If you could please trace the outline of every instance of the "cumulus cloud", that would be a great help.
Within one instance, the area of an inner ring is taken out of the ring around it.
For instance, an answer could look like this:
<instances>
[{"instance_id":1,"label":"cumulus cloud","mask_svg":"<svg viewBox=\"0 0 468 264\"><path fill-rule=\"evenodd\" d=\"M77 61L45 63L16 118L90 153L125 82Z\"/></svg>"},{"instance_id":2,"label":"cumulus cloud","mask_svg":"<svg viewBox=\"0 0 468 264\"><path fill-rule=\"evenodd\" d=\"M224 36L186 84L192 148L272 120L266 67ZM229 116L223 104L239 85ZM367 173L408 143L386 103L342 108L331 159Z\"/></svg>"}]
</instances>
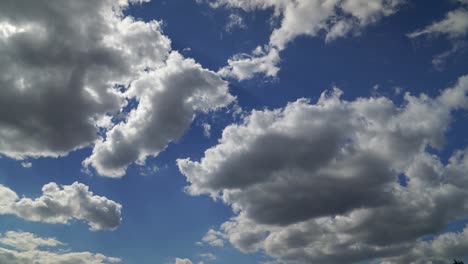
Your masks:
<instances>
[{"instance_id":1,"label":"cumulus cloud","mask_svg":"<svg viewBox=\"0 0 468 264\"><path fill-rule=\"evenodd\" d=\"M89 0L81 1L41 0L32 2L25 0L9 0L0 2L0 86L2 90L0 101L0 153L16 159L44 156L56 157L88 145L98 138L100 121L109 114L118 112L126 102L116 85L125 87L145 69L155 67L166 57L170 48L170 40L160 32L160 22L154 21L146 23L123 16L122 12L131 3L137 3L143 1L133 1Z\"/></svg>"},{"instance_id":2,"label":"cumulus cloud","mask_svg":"<svg viewBox=\"0 0 468 264\"><path fill-rule=\"evenodd\" d=\"M352 263L377 258L383 259L408 253L423 235L442 233L445 226L452 221L466 217L468 199L466 170L468 165L467 150L459 150L445 165L437 155L427 152L429 148L443 150L445 134L453 120L452 111L468 109L468 76L462 76L454 87L445 89L434 98L424 94L417 96L405 93L403 105L398 105L385 97L358 98L353 101L346 101L340 98L342 92L338 89L323 93L316 104L302 98L282 108L273 110L252 111L241 124L234 124L225 128L218 144L207 150L201 160L181 159L177 161L178 167L189 183L185 191L192 195L207 194L231 206L236 215L221 226L220 231L211 230L207 233L205 242L226 240L244 252L264 251L279 260L289 263ZM400 185L398 179L402 174L410 180L407 186Z\"/></svg>"},{"instance_id":3,"label":"cumulus cloud","mask_svg":"<svg viewBox=\"0 0 468 264\"><path fill-rule=\"evenodd\" d=\"M256 50L261 50L261 53L252 52L251 56L245 55L235 55L228 61L228 65L219 71L221 75L242 80L249 79L259 72L274 78L279 70L279 53L286 48L287 44L300 36L316 37L324 34L326 42L352 34L357 34L368 25L375 23L383 17L389 16L397 12L398 8L404 1L400 0L379 0L375 1L357 0L301 0L297 1L285 0L258 0L250 1L228 0L217 0L211 2L211 6L215 8L225 7L242 9L248 11L274 9L274 16L281 21L279 27L274 29L270 36L269 43L263 47L259 46Z\"/></svg>"},{"instance_id":4,"label":"cumulus cloud","mask_svg":"<svg viewBox=\"0 0 468 264\"><path fill-rule=\"evenodd\" d=\"M235 99L228 92L228 85L215 73L203 68L192 59L187 59L171 49L171 40L162 33L160 21L143 22L123 14L130 4L141 4L147 0L86 0L77 2L73 0L40 0L33 3L25 0L0 2L0 86L2 90L0 101L0 154L17 159L32 157L58 157L80 148L94 145L93 154L82 164L94 167L98 173L107 176L122 176L130 163L142 164L147 156L155 156L171 142L181 136L190 125L195 113L212 111L226 105ZM137 106L128 104L137 100Z\"/></svg>"},{"instance_id":5,"label":"cumulus cloud","mask_svg":"<svg viewBox=\"0 0 468 264\"><path fill-rule=\"evenodd\" d=\"M91 230L115 229L121 224L121 205L102 196L98 196L93 194L86 185L76 182L71 185L60 186L53 182L43 186L42 193L40 197L33 199L25 197L20 198L14 191L0 184L0 214L12 214L30 221L37 221L49 223L56 223L67 224L72 220L84 221L88 224Z\"/></svg>"},{"instance_id":6,"label":"cumulus cloud","mask_svg":"<svg viewBox=\"0 0 468 264\"><path fill-rule=\"evenodd\" d=\"M132 84L127 94L138 99L137 109L132 110L125 121L115 126L108 131L106 139L98 141L94 147L92 155L82 163L86 166L92 165L100 175L115 177L123 176L128 165L135 162L143 165L147 156L157 156L159 152L165 149L168 143L182 136L192 122L196 113L212 111L228 105L235 99L229 94L227 82L223 80L215 73L203 68L192 59L186 59L176 52L172 52L163 66L154 71L144 74Z\"/></svg>"},{"instance_id":7,"label":"cumulus cloud","mask_svg":"<svg viewBox=\"0 0 468 264\"><path fill-rule=\"evenodd\" d=\"M52 251L40 249L44 247L50 248L51 247L63 246L65 244L53 238L45 238L39 237L34 234L27 232L9 231L2 235L0 233L0 263L17 264L39 263L58 264L96 264L117 263L121 261L119 258L109 257L102 254L98 254L87 252L71 252L62 250ZM2 244L10 248L1 247L1 244Z\"/></svg>"}]
</instances>

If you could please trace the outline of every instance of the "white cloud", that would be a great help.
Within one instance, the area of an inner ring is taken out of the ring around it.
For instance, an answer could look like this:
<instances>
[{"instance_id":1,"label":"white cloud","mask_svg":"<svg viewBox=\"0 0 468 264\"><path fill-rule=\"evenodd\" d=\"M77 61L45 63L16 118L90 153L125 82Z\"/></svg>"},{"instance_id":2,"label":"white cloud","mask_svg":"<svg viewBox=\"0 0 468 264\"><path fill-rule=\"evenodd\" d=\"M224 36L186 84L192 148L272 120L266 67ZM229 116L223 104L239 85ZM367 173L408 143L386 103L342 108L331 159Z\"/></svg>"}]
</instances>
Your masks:
<instances>
[{"instance_id":1,"label":"white cloud","mask_svg":"<svg viewBox=\"0 0 468 264\"><path fill-rule=\"evenodd\" d=\"M122 261L119 258L109 257L102 254L96 254L88 252L70 252L62 250L52 251L37 249L43 247L55 247L64 245L65 244L53 238L42 238L27 232L20 232L10 231L5 234L0 236L0 243L11 248L9 249L0 246L0 263L17 264L43 263L52 264L96 264L117 263Z\"/></svg>"},{"instance_id":2,"label":"white cloud","mask_svg":"<svg viewBox=\"0 0 468 264\"><path fill-rule=\"evenodd\" d=\"M455 153L446 166L437 157L427 152L428 147L443 150L445 134L453 120L451 113L455 110L468 109L468 75L460 78L454 87L443 90L439 96L432 98L424 94L415 97L406 92L404 104L398 106L386 97L359 98L353 101L344 101L339 90L323 94L316 104L304 99L290 103L283 109L254 111L241 123L226 127L218 144L207 150L201 160L179 159L178 166L190 184L186 190L191 195L209 194L231 206L236 215L221 226L221 231L208 231L206 242L228 239L235 247L245 252L263 250L269 255L287 263L354 263L372 258L384 258L406 254L422 236L441 232L448 223L465 216L468 199L466 170L468 166L467 150ZM405 175L410 179L407 187L400 186L397 180L399 175Z\"/></svg>"},{"instance_id":3,"label":"white cloud","mask_svg":"<svg viewBox=\"0 0 468 264\"><path fill-rule=\"evenodd\" d=\"M247 27L247 26L244 21L243 17L238 14L233 13L228 16L227 22L225 28L226 31L229 32L233 31L235 29L243 29Z\"/></svg>"},{"instance_id":4,"label":"white cloud","mask_svg":"<svg viewBox=\"0 0 468 264\"><path fill-rule=\"evenodd\" d=\"M446 35L451 38L457 38L465 36L468 32L468 10L465 8L460 8L453 11L450 11L443 20L435 22L432 24L421 30L418 30L412 33L408 34L408 37L415 38L424 35L437 35L439 34Z\"/></svg>"},{"instance_id":5,"label":"white cloud","mask_svg":"<svg viewBox=\"0 0 468 264\"><path fill-rule=\"evenodd\" d=\"M50 223L57 223L66 224L73 220L83 221L89 224L91 230L115 229L121 222L121 205L104 197L95 195L90 191L88 186L76 182L71 185L60 186L53 182L43 186L42 191L42 196L34 199L24 197L20 198L14 191L0 184L0 214L13 214L26 220Z\"/></svg>"},{"instance_id":6,"label":"white cloud","mask_svg":"<svg viewBox=\"0 0 468 264\"><path fill-rule=\"evenodd\" d=\"M176 258L175 260L175 264L193 264L191 260L190 259L186 259Z\"/></svg>"},{"instance_id":7,"label":"white cloud","mask_svg":"<svg viewBox=\"0 0 468 264\"><path fill-rule=\"evenodd\" d=\"M21 162L21 166L25 168L31 168L32 167L32 163L30 162Z\"/></svg>"},{"instance_id":8,"label":"white cloud","mask_svg":"<svg viewBox=\"0 0 468 264\"><path fill-rule=\"evenodd\" d=\"M192 59L186 59L176 52L172 52L163 66L154 71L143 74L133 83L127 92L128 96L137 98L138 102L136 109L132 110L125 121L118 124L108 131L106 139L97 141L93 150L92 155L83 162L84 166L93 166L101 176L120 177L124 175L127 167L134 162L143 164L148 156L157 156L170 142L181 137L191 124L196 114L200 112L210 112L226 106L235 99L228 93L228 84L215 73L203 68Z\"/></svg>"},{"instance_id":9,"label":"white cloud","mask_svg":"<svg viewBox=\"0 0 468 264\"><path fill-rule=\"evenodd\" d=\"M207 123L203 123L202 125L203 131L204 136L208 138L211 136L211 125Z\"/></svg>"},{"instance_id":10,"label":"white cloud","mask_svg":"<svg viewBox=\"0 0 468 264\"><path fill-rule=\"evenodd\" d=\"M300 36L316 37L324 34L327 42L352 34L357 34L367 26L376 22L384 17L394 14L404 1L400 0L378 0L374 1L358 0L301 0L297 1L285 0L258 0L250 1L228 0L218 0L211 3L212 7L240 8L246 11L253 11L257 9L275 9L274 15L277 19L281 19L280 26L274 29L267 46L256 48L262 50L263 54L259 55L254 52L250 56L242 55L235 55L228 61L228 65L219 71L221 75L243 80L252 78L255 74L262 73L273 78L279 70L279 53L286 48L287 44Z\"/></svg>"},{"instance_id":11,"label":"white cloud","mask_svg":"<svg viewBox=\"0 0 468 264\"><path fill-rule=\"evenodd\" d=\"M204 236L201 241L215 247L223 247L224 245L224 241L225 237L224 233L217 231L213 229L209 229L209 230Z\"/></svg>"},{"instance_id":12,"label":"white cloud","mask_svg":"<svg viewBox=\"0 0 468 264\"><path fill-rule=\"evenodd\" d=\"M468 33L468 2L461 0L459 2L463 6L447 13L444 19L435 22L427 26L423 29L417 30L411 33L407 34L408 37L414 39L423 36L446 36L452 43L452 48L434 56L432 63L436 69L443 70L445 64L448 59L464 49L466 44L463 39Z\"/></svg>"},{"instance_id":13,"label":"white cloud","mask_svg":"<svg viewBox=\"0 0 468 264\"><path fill-rule=\"evenodd\" d=\"M198 256L206 261L213 261L217 259L215 255L211 253L202 253L198 254Z\"/></svg>"}]
</instances>

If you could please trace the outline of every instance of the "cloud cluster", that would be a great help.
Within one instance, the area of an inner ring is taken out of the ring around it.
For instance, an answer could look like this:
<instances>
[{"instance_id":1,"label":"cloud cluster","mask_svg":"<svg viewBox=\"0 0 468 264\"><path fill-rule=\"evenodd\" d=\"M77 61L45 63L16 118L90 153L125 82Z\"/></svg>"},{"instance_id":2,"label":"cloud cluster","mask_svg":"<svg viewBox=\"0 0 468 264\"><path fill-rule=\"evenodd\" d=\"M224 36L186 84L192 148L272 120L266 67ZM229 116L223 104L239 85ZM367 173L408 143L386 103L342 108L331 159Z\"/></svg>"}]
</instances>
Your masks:
<instances>
[{"instance_id":1,"label":"cloud cluster","mask_svg":"<svg viewBox=\"0 0 468 264\"><path fill-rule=\"evenodd\" d=\"M121 205L104 197L95 195L90 191L88 186L77 182L70 185L60 186L55 183L50 183L43 186L41 196L35 199L23 197L19 198L17 194L12 190L0 184L0 214L13 214L26 220L50 223L57 223L66 224L73 220L85 221L89 225L91 230L95 230L114 229L120 225L121 221Z\"/></svg>"},{"instance_id":2,"label":"cloud cluster","mask_svg":"<svg viewBox=\"0 0 468 264\"><path fill-rule=\"evenodd\" d=\"M267 45L258 47L250 54L244 54L236 55L228 60L228 64L218 72L224 76L235 78L239 80L251 79L256 73L262 73L273 78L279 70L279 53L286 48L287 44L300 36L316 37L323 34L327 42L352 34L359 34L362 29L371 24L375 23L382 18L394 14L404 0L378 0L374 1L358 0L300 0L296 1L288 0L258 0L250 1L228 0L217 0L211 2L211 6L215 8L225 7L242 9L246 11L273 9L275 17L281 20L279 27L274 29Z\"/></svg>"},{"instance_id":3,"label":"cloud cluster","mask_svg":"<svg viewBox=\"0 0 468 264\"><path fill-rule=\"evenodd\" d=\"M60 250L54 251L44 250L40 248L48 247L46 248L61 246L65 244L53 238L42 238L28 232L20 232L10 231L0 235L0 245L2 244L8 248L0 246L0 263L17 264L42 263L55 264L96 264L117 263L121 261L119 258L109 257L102 254L96 254L88 252L71 252Z\"/></svg>"},{"instance_id":4,"label":"cloud cluster","mask_svg":"<svg viewBox=\"0 0 468 264\"><path fill-rule=\"evenodd\" d=\"M444 147L445 134L453 120L451 112L468 108L468 75L460 78L454 87L443 90L439 96L432 98L424 94L414 96L408 93L404 95L404 104L398 105L385 97L359 98L353 101L346 101L340 98L342 92L337 89L323 93L316 104L301 98L281 109L254 111L241 123L226 127L218 144L207 150L201 160L180 159L176 162L190 184L186 189L189 194L196 195L207 194L231 206L236 216L221 226L221 233L211 230L203 241L207 243L227 238L234 246L245 252L261 250L282 261L294 263L352 263L376 258L387 259L391 263L408 263L394 260L393 256L406 256L415 245L427 246L418 241L423 235L440 233L449 222L466 217L468 198L467 184L468 150L458 150L445 165L430 149L440 150ZM398 182L399 177L410 179L407 186Z\"/></svg>"},{"instance_id":5,"label":"cloud cluster","mask_svg":"<svg viewBox=\"0 0 468 264\"><path fill-rule=\"evenodd\" d=\"M229 94L226 83L215 73L205 69L191 59L186 59L171 49L171 41L161 32L161 21L144 22L125 15L124 11L129 5L143 3L147 0L86 0L77 2L73 0L39 0L32 3L26 0L8 0L0 2L0 85L2 93L0 100L0 154L16 159L24 159L30 157L56 157L65 155L74 150L95 144L92 156L85 161L83 165L91 165L101 174L114 177L124 175L126 167L133 162L143 163L147 156L155 156L171 142L181 136L190 125L195 113L212 111L229 104L234 98Z\"/></svg>"}]
</instances>

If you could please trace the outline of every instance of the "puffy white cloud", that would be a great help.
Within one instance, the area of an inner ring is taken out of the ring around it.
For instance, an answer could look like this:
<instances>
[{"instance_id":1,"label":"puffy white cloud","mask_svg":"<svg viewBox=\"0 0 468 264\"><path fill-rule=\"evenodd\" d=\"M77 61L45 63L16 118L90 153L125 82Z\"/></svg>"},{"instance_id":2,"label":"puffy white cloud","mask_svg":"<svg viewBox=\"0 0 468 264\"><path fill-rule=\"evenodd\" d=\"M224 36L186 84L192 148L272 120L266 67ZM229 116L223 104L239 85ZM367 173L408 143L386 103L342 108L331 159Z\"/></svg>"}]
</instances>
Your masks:
<instances>
[{"instance_id":1,"label":"puffy white cloud","mask_svg":"<svg viewBox=\"0 0 468 264\"><path fill-rule=\"evenodd\" d=\"M96 168L97 172L102 175L114 177L119 177L123 176L128 165L135 161L142 165L148 156L157 156L159 152L165 149L168 143L182 136L192 122L196 113L212 111L226 106L233 101L234 97L229 94L227 82L223 80L215 73L203 68L192 59L186 59L176 52L172 52L164 65L156 70L144 74L132 84L127 93L129 96L137 98L138 102L136 109L132 110L125 121L115 126L108 131L106 139L98 141L94 147L92 155L82 163L86 166L91 165Z\"/></svg>"},{"instance_id":2,"label":"puffy white cloud","mask_svg":"<svg viewBox=\"0 0 468 264\"><path fill-rule=\"evenodd\" d=\"M279 53L286 48L287 44L300 36L316 37L324 33L326 41L331 41L352 34L357 34L365 27L378 21L383 17L394 14L404 0L377 0L373 1L359 0L259 0L250 1L230 0L218 0L211 3L211 7L218 8L222 7L233 8L239 8L249 12L258 9L268 9L273 8L275 17L281 20L279 27L274 29L270 37L269 43L264 47L258 47L257 50L262 50L263 54L241 55L235 55L228 61L228 65L218 72L224 76L231 77L241 80L249 79L259 72L269 76L277 76L279 61Z\"/></svg>"},{"instance_id":3,"label":"puffy white cloud","mask_svg":"<svg viewBox=\"0 0 468 264\"><path fill-rule=\"evenodd\" d=\"M0 184L0 214L13 214L26 220L35 221L66 224L73 220L83 221L89 224L91 230L115 229L121 222L121 205L105 197L94 195L86 185L76 182L71 185L60 186L53 182L43 186L41 196L35 199L23 197L19 198L15 192Z\"/></svg>"},{"instance_id":4,"label":"puffy white cloud","mask_svg":"<svg viewBox=\"0 0 468 264\"><path fill-rule=\"evenodd\" d=\"M17 264L43 263L54 264L97 264L116 263L121 261L119 258L109 257L102 254L96 254L88 252L70 252L61 250L53 251L42 250L37 248L46 247L55 247L64 245L65 244L53 238L42 238L27 232L20 232L10 231L5 234L0 236L0 243L13 249L8 249L0 246L0 263Z\"/></svg>"},{"instance_id":5,"label":"puffy white cloud","mask_svg":"<svg viewBox=\"0 0 468 264\"><path fill-rule=\"evenodd\" d=\"M324 92L316 104L304 99L290 103L283 109L254 111L241 123L226 127L218 144L207 150L201 160L179 159L178 166L190 185L185 189L192 195L208 194L231 206L236 215L221 226L221 231L210 230L205 237L207 242L227 239L236 247L245 252L262 250L279 260L289 263L353 263L365 260L394 257L408 253L422 236L441 232L448 223L467 216L468 193L467 186L467 149L456 152L446 165L437 156L428 152L427 148L442 149L445 141L444 135L453 120L452 115L453 110L468 109L468 75L460 78L454 87L443 90L439 96L432 98L424 94L417 96L405 93L403 105L397 105L385 97L357 98L353 102L340 99L341 91ZM397 179L402 174L409 179L408 186L401 186Z\"/></svg>"}]
</instances>

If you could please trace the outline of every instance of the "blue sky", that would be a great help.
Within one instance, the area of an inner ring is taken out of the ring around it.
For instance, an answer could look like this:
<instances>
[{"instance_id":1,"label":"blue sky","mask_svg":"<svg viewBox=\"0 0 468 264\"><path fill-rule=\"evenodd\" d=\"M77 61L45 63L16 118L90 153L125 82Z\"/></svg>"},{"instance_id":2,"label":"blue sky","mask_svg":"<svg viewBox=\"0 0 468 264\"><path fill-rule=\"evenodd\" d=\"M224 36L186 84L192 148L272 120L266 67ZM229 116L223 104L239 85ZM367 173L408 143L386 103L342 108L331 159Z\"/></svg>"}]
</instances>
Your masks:
<instances>
[{"instance_id":1,"label":"blue sky","mask_svg":"<svg viewBox=\"0 0 468 264\"><path fill-rule=\"evenodd\" d=\"M468 244L467 212L468 162L468 88L467 65L468 3L463 0L424 1L420 0L328 1L334 7L327 12L306 4L313 2L323 6L326 1L299 0L213 1L175 0L129 1L138 3L87 0L75 5L71 1L20 1L0 2L0 36L0 85L6 92L0 96L0 202L0 260L26 264L22 258L40 263L105 263L118 262L127 264L258 263L446 263L455 257L466 261ZM22 248L10 241L21 241L21 237L52 238L67 244L55 247L42 241ZM326 39L340 21L347 28L335 39ZM253 62L278 51L278 61L267 61L261 66ZM251 66L244 68L227 67L229 61L243 61ZM42 190L48 183L56 183L55 195ZM408 176L409 186L399 186L398 177ZM71 261L76 252L94 253ZM273 75L261 67L278 68ZM309 24L308 17L325 17ZM112 87L123 85L121 93ZM18 195L11 200L11 191Z\"/></svg>"}]
</instances>

